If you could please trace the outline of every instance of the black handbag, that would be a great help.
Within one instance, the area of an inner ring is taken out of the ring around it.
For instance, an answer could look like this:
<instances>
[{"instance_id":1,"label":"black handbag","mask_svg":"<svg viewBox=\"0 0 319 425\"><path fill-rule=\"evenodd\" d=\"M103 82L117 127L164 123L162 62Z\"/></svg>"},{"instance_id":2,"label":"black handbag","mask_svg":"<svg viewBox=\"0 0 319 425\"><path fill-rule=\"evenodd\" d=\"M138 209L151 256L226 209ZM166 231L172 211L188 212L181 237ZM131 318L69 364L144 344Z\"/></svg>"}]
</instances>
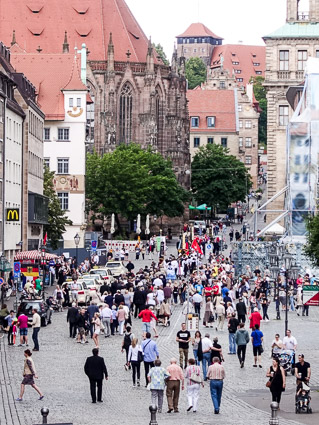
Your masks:
<instances>
[{"instance_id":1,"label":"black handbag","mask_svg":"<svg viewBox=\"0 0 319 425\"><path fill-rule=\"evenodd\" d=\"M143 362L144 360L144 356L142 351L138 351L138 356L137 361L139 362Z\"/></svg>"}]
</instances>

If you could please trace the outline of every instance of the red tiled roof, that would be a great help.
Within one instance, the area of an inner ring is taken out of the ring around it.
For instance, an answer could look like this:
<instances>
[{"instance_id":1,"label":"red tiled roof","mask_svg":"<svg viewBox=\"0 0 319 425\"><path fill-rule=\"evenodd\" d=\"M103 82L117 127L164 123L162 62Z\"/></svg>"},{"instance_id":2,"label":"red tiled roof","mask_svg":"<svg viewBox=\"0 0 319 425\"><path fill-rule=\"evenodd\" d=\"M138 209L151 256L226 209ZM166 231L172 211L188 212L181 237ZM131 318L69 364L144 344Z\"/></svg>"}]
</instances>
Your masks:
<instances>
[{"instance_id":1,"label":"red tiled roof","mask_svg":"<svg viewBox=\"0 0 319 425\"><path fill-rule=\"evenodd\" d=\"M220 39L222 40L223 39L215 34L203 24L201 23L192 23L186 30L185 32L175 37L203 37L207 36L212 37L216 39Z\"/></svg>"},{"instance_id":2,"label":"red tiled roof","mask_svg":"<svg viewBox=\"0 0 319 425\"><path fill-rule=\"evenodd\" d=\"M65 116L64 105L64 97L61 90L87 90L80 79L78 60L75 63L74 54L33 54L11 53L11 63L18 72L23 72L36 88L38 96L37 100L39 105L46 115L46 120L64 120Z\"/></svg>"},{"instance_id":3,"label":"red tiled roof","mask_svg":"<svg viewBox=\"0 0 319 425\"><path fill-rule=\"evenodd\" d=\"M265 75L266 59L266 50L265 46L235 45L228 44L230 45L219 45L214 48L212 56L211 65L212 68L220 67L221 63L220 60L222 55L224 59L223 67L231 73L232 76L233 71L236 79L243 78L243 82L238 82L238 85L242 85L246 86L252 76L257 76L256 71L260 71L263 73L258 76L263 76ZM242 73L236 73L236 70L240 70ZM238 65L232 63L238 61ZM258 63L261 65L253 65Z\"/></svg>"},{"instance_id":4,"label":"red tiled roof","mask_svg":"<svg viewBox=\"0 0 319 425\"><path fill-rule=\"evenodd\" d=\"M20 48L29 53L35 53L39 45L44 53L62 53L62 47L66 30L71 54L76 45L79 49L83 42L90 51L89 60L107 60L107 46L110 32L112 32L115 51L115 61L127 61L126 51L130 50L131 54L130 61L135 62L146 62L148 40L126 4L124 0L52 0L48 1L40 0L15 0L13 7L12 0L0 0L0 39L5 45L10 45L14 29L16 36L16 41Z\"/></svg>"},{"instance_id":5,"label":"red tiled roof","mask_svg":"<svg viewBox=\"0 0 319 425\"><path fill-rule=\"evenodd\" d=\"M199 123L199 128L194 129L194 131L204 132L236 132L236 121L235 98L234 90L189 90L187 93L187 97L189 101L189 113L190 117L198 116L200 118ZM210 116L216 117L215 126L214 128L207 128L206 118Z\"/></svg>"}]
</instances>

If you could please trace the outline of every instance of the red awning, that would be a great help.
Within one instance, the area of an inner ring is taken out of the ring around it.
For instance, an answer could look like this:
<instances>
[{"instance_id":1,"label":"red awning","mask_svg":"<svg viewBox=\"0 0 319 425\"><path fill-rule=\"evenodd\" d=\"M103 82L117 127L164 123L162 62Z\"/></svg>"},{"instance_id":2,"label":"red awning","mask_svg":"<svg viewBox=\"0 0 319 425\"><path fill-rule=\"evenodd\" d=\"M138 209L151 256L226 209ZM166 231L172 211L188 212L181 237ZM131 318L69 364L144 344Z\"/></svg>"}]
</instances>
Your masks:
<instances>
[{"instance_id":1,"label":"red awning","mask_svg":"<svg viewBox=\"0 0 319 425\"><path fill-rule=\"evenodd\" d=\"M36 250L31 250L33 251L23 251L17 252L14 258L15 261L24 260L34 260L38 259L38 260L42 259L42 254L40 251ZM57 255L48 253L45 253L45 260L49 260L56 259L59 257Z\"/></svg>"}]
</instances>

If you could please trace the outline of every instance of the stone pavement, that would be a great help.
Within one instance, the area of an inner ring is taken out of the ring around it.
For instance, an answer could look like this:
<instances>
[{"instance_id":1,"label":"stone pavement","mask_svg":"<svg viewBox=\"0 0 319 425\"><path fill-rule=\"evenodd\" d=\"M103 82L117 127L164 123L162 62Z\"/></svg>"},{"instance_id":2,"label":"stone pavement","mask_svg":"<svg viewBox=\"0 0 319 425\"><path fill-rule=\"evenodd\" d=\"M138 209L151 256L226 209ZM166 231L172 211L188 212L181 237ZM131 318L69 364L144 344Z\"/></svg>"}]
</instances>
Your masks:
<instances>
[{"instance_id":1,"label":"stone pavement","mask_svg":"<svg viewBox=\"0 0 319 425\"><path fill-rule=\"evenodd\" d=\"M53 323L46 328L42 328L39 335L40 351L33 356L39 378L38 383L46 398L40 402L35 391L28 387L23 402L16 402L22 377L23 363L23 347L8 347L6 339L0 340L0 387L1 391L0 412L0 425L29 425L41 423L40 409L44 406L50 408L49 423L72 422L76 425L91 425L129 423L133 425L148 424L150 420L149 406L150 402L150 392L142 386L138 388L132 388L131 372L124 369L125 355L120 352L122 337L116 336L106 339L102 335L100 353L105 359L109 374L109 381L104 381L103 390L104 404L91 404L88 380L83 370L86 357L90 355L94 344L91 340L89 344L76 344L74 340L68 337L68 327L66 321L66 312L53 314ZM283 317L281 321L272 320L266 323L262 322L262 330L265 336L265 352L263 356L263 369L252 368L253 360L251 344L247 349L247 357L244 369L240 369L237 357L228 355L228 334L226 330L222 331L209 330L211 337L218 336L224 352L226 374L220 416L214 416L208 382L200 391L198 413L186 412L187 404L186 392L181 392L179 407L181 413L163 413L157 416L158 424L208 424L217 423L223 425L243 424L250 425L269 423L271 395L265 384L266 367L270 365L269 355L271 342L276 332L283 334L284 322ZM299 317L293 312L289 314L289 326L298 341L298 353L302 352L313 365L311 385L319 388L319 372L315 365L319 359L319 346L318 333L319 309L311 308L309 318ZM318 394L313 392L312 407L314 411L313 415L294 415L294 393L295 379L291 376L287 377L287 390L283 397L280 414L280 424L285 425L317 423L319 421ZM170 357L178 357L178 350L175 338L183 318L180 306L176 306L173 311L170 328L159 327L158 347L163 366L168 366ZM141 321L133 319L133 330L137 337L141 338ZM276 318L273 302L270 309L270 319ZM164 398L163 412L167 411L167 402ZM200 325L202 335L207 329ZM142 366L141 370L142 384L144 370Z\"/></svg>"}]
</instances>

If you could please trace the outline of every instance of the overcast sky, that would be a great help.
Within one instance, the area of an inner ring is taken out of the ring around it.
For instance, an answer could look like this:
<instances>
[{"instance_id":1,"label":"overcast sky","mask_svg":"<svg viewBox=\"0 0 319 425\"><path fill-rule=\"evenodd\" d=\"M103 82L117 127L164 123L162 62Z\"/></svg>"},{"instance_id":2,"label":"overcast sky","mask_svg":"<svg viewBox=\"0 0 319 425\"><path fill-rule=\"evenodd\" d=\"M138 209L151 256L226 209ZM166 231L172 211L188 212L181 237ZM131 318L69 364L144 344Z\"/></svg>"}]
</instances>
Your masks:
<instances>
[{"instance_id":1,"label":"overcast sky","mask_svg":"<svg viewBox=\"0 0 319 425\"><path fill-rule=\"evenodd\" d=\"M223 44L237 44L239 40L245 44L262 45L264 41L260 38L285 24L286 14L286 0L268 0L264 1L258 0L126 0L127 3L146 35L152 37L152 41L163 44L167 56L171 59L175 36L181 34L191 23L200 22L204 24L213 32L224 39Z\"/></svg>"}]
</instances>

